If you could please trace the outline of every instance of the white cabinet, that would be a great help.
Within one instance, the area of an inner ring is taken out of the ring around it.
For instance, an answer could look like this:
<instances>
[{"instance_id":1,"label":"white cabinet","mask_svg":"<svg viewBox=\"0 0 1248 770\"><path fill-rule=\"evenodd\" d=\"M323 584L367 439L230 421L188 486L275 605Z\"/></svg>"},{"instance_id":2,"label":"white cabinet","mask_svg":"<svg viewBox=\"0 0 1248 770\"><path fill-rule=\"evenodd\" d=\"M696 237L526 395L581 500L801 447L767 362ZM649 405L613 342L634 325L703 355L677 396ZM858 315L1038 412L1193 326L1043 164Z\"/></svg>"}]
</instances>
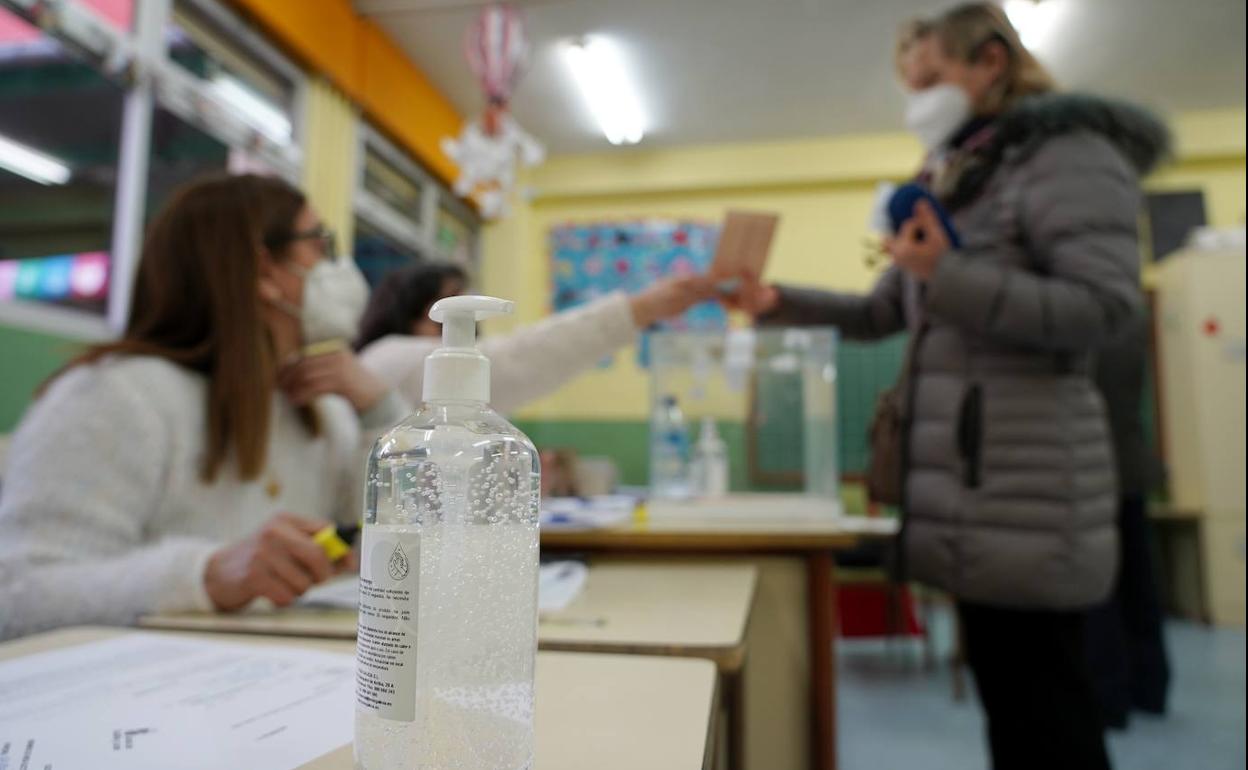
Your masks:
<instances>
[{"instance_id":1,"label":"white cabinet","mask_svg":"<svg viewBox=\"0 0 1248 770\"><path fill-rule=\"evenodd\" d=\"M1172 506L1195 514L1200 521L1201 568L1207 614L1214 622L1244 624L1245 614L1245 258L1243 251L1208 252L1189 249L1169 256L1157 270L1158 390L1162 408L1162 428Z\"/></svg>"}]
</instances>

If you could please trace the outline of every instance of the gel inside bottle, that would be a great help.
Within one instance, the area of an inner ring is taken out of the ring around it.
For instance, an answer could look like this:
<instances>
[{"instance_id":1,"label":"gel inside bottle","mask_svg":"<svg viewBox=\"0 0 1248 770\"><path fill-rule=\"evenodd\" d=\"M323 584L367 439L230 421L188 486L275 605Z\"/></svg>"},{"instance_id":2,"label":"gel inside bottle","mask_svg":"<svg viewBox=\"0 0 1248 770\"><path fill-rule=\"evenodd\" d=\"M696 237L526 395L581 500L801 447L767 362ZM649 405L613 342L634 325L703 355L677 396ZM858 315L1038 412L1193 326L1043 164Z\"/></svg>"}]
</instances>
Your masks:
<instances>
[{"instance_id":1,"label":"gel inside bottle","mask_svg":"<svg viewBox=\"0 0 1248 770\"><path fill-rule=\"evenodd\" d=\"M429 317L443 324L443 345L426 360L422 406L376 442L368 462L361 564L354 757L356 769L372 770L528 770L534 761L533 690L536 647L540 488L539 456L528 438L489 407L489 360L475 348L476 320L510 312L514 303L490 297L458 296L435 303Z\"/></svg>"}]
</instances>

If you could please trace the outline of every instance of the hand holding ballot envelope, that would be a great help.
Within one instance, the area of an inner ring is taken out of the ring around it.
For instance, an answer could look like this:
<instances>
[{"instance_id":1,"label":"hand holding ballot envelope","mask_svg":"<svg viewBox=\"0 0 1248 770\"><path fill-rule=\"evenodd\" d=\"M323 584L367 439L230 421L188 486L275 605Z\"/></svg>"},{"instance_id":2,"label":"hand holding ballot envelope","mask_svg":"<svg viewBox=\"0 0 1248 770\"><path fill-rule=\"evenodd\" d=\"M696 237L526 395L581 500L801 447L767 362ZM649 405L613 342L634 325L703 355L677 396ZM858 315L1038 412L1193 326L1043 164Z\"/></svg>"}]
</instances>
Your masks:
<instances>
[{"instance_id":1,"label":"hand holding ballot envelope","mask_svg":"<svg viewBox=\"0 0 1248 770\"><path fill-rule=\"evenodd\" d=\"M663 278L653 283L645 289L629 297L629 301L635 326L640 329L645 329L660 321L681 314L696 304L713 299L716 295L714 280L707 275L680 275Z\"/></svg>"},{"instance_id":2,"label":"hand holding ballot envelope","mask_svg":"<svg viewBox=\"0 0 1248 770\"><path fill-rule=\"evenodd\" d=\"M643 291L629 298L636 325L643 329L661 320L678 315L697 303L718 298L733 307L732 300L743 291L756 284L763 271L775 230L779 220L778 215L762 212L728 211L711 266L705 274L672 276L656 281Z\"/></svg>"},{"instance_id":3,"label":"hand holding ballot envelope","mask_svg":"<svg viewBox=\"0 0 1248 770\"><path fill-rule=\"evenodd\" d=\"M887 228L882 244L883 251L889 255L895 265L920 280L929 280L947 250L960 246L959 238L947 213L927 190L914 183L895 188L889 186L873 221ZM760 213L729 212L710 273L726 306L754 317L764 316L776 310L780 303L780 292L775 286L764 283L762 277L778 217Z\"/></svg>"},{"instance_id":4,"label":"hand holding ballot envelope","mask_svg":"<svg viewBox=\"0 0 1248 770\"><path fill-rule=\"evenodd\" d=\"M774 234L779 222L778 215L761 212L729 211L726 217L709 274L715 280L721 301L731 309L740 310L752 316L764 315L778 305L779 295L776 289L761 282Z\"/></svg>"}]
</instances>

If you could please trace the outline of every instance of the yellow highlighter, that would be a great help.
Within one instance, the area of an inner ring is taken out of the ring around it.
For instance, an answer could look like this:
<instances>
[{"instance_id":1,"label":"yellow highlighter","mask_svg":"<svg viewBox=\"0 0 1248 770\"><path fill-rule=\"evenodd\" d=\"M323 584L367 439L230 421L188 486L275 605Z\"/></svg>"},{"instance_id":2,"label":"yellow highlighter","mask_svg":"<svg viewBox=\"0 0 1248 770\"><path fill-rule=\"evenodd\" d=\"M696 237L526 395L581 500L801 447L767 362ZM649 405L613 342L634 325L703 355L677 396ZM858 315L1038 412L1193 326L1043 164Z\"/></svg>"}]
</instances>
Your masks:
<instances>
[{"instance_id":1,"label":"yellow highlighter","mask_svg":"<svg viewBox=\"0 0 1248 770\"><path fill-rule=\"evenodd\" d=\"M336 526L328 526L317 532L313 537L314 541L320 545L331 562L337 562L348 554L360 530L359 525L338 525Z\"/></svg>"},{"instance_id":2,"label":"yellow highlighter","mask_svg":"<svg viewBox=\"0 0 1248 770\"><path fill-rule=\"evenodd\" d=\"M303 347L301 352L304 357L313 357L335 352L349 349L347 342L341 339L333 339L310 344Z\"/></svg>"}]
</instances>

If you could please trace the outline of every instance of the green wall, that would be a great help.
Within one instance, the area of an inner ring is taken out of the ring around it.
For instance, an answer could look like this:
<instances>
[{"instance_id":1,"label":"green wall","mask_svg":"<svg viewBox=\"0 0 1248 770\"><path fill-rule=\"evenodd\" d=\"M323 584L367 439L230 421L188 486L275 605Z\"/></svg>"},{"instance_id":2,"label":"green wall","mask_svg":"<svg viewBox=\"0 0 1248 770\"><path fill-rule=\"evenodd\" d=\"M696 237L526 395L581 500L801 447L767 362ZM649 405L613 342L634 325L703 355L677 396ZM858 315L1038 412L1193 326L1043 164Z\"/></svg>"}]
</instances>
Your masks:
<instances>
[{"instance_id":1,"label":"green wall","mask_svg":"<svg viewBox=\"0 0 1248 770\"><path fill-rule=\"evenodd\" d=\"M70 357L81 348L81 343L52 335L28 331L0 325L0 433L9 433L15 428L38 386Z\"/></svg>"}]
</instances>

